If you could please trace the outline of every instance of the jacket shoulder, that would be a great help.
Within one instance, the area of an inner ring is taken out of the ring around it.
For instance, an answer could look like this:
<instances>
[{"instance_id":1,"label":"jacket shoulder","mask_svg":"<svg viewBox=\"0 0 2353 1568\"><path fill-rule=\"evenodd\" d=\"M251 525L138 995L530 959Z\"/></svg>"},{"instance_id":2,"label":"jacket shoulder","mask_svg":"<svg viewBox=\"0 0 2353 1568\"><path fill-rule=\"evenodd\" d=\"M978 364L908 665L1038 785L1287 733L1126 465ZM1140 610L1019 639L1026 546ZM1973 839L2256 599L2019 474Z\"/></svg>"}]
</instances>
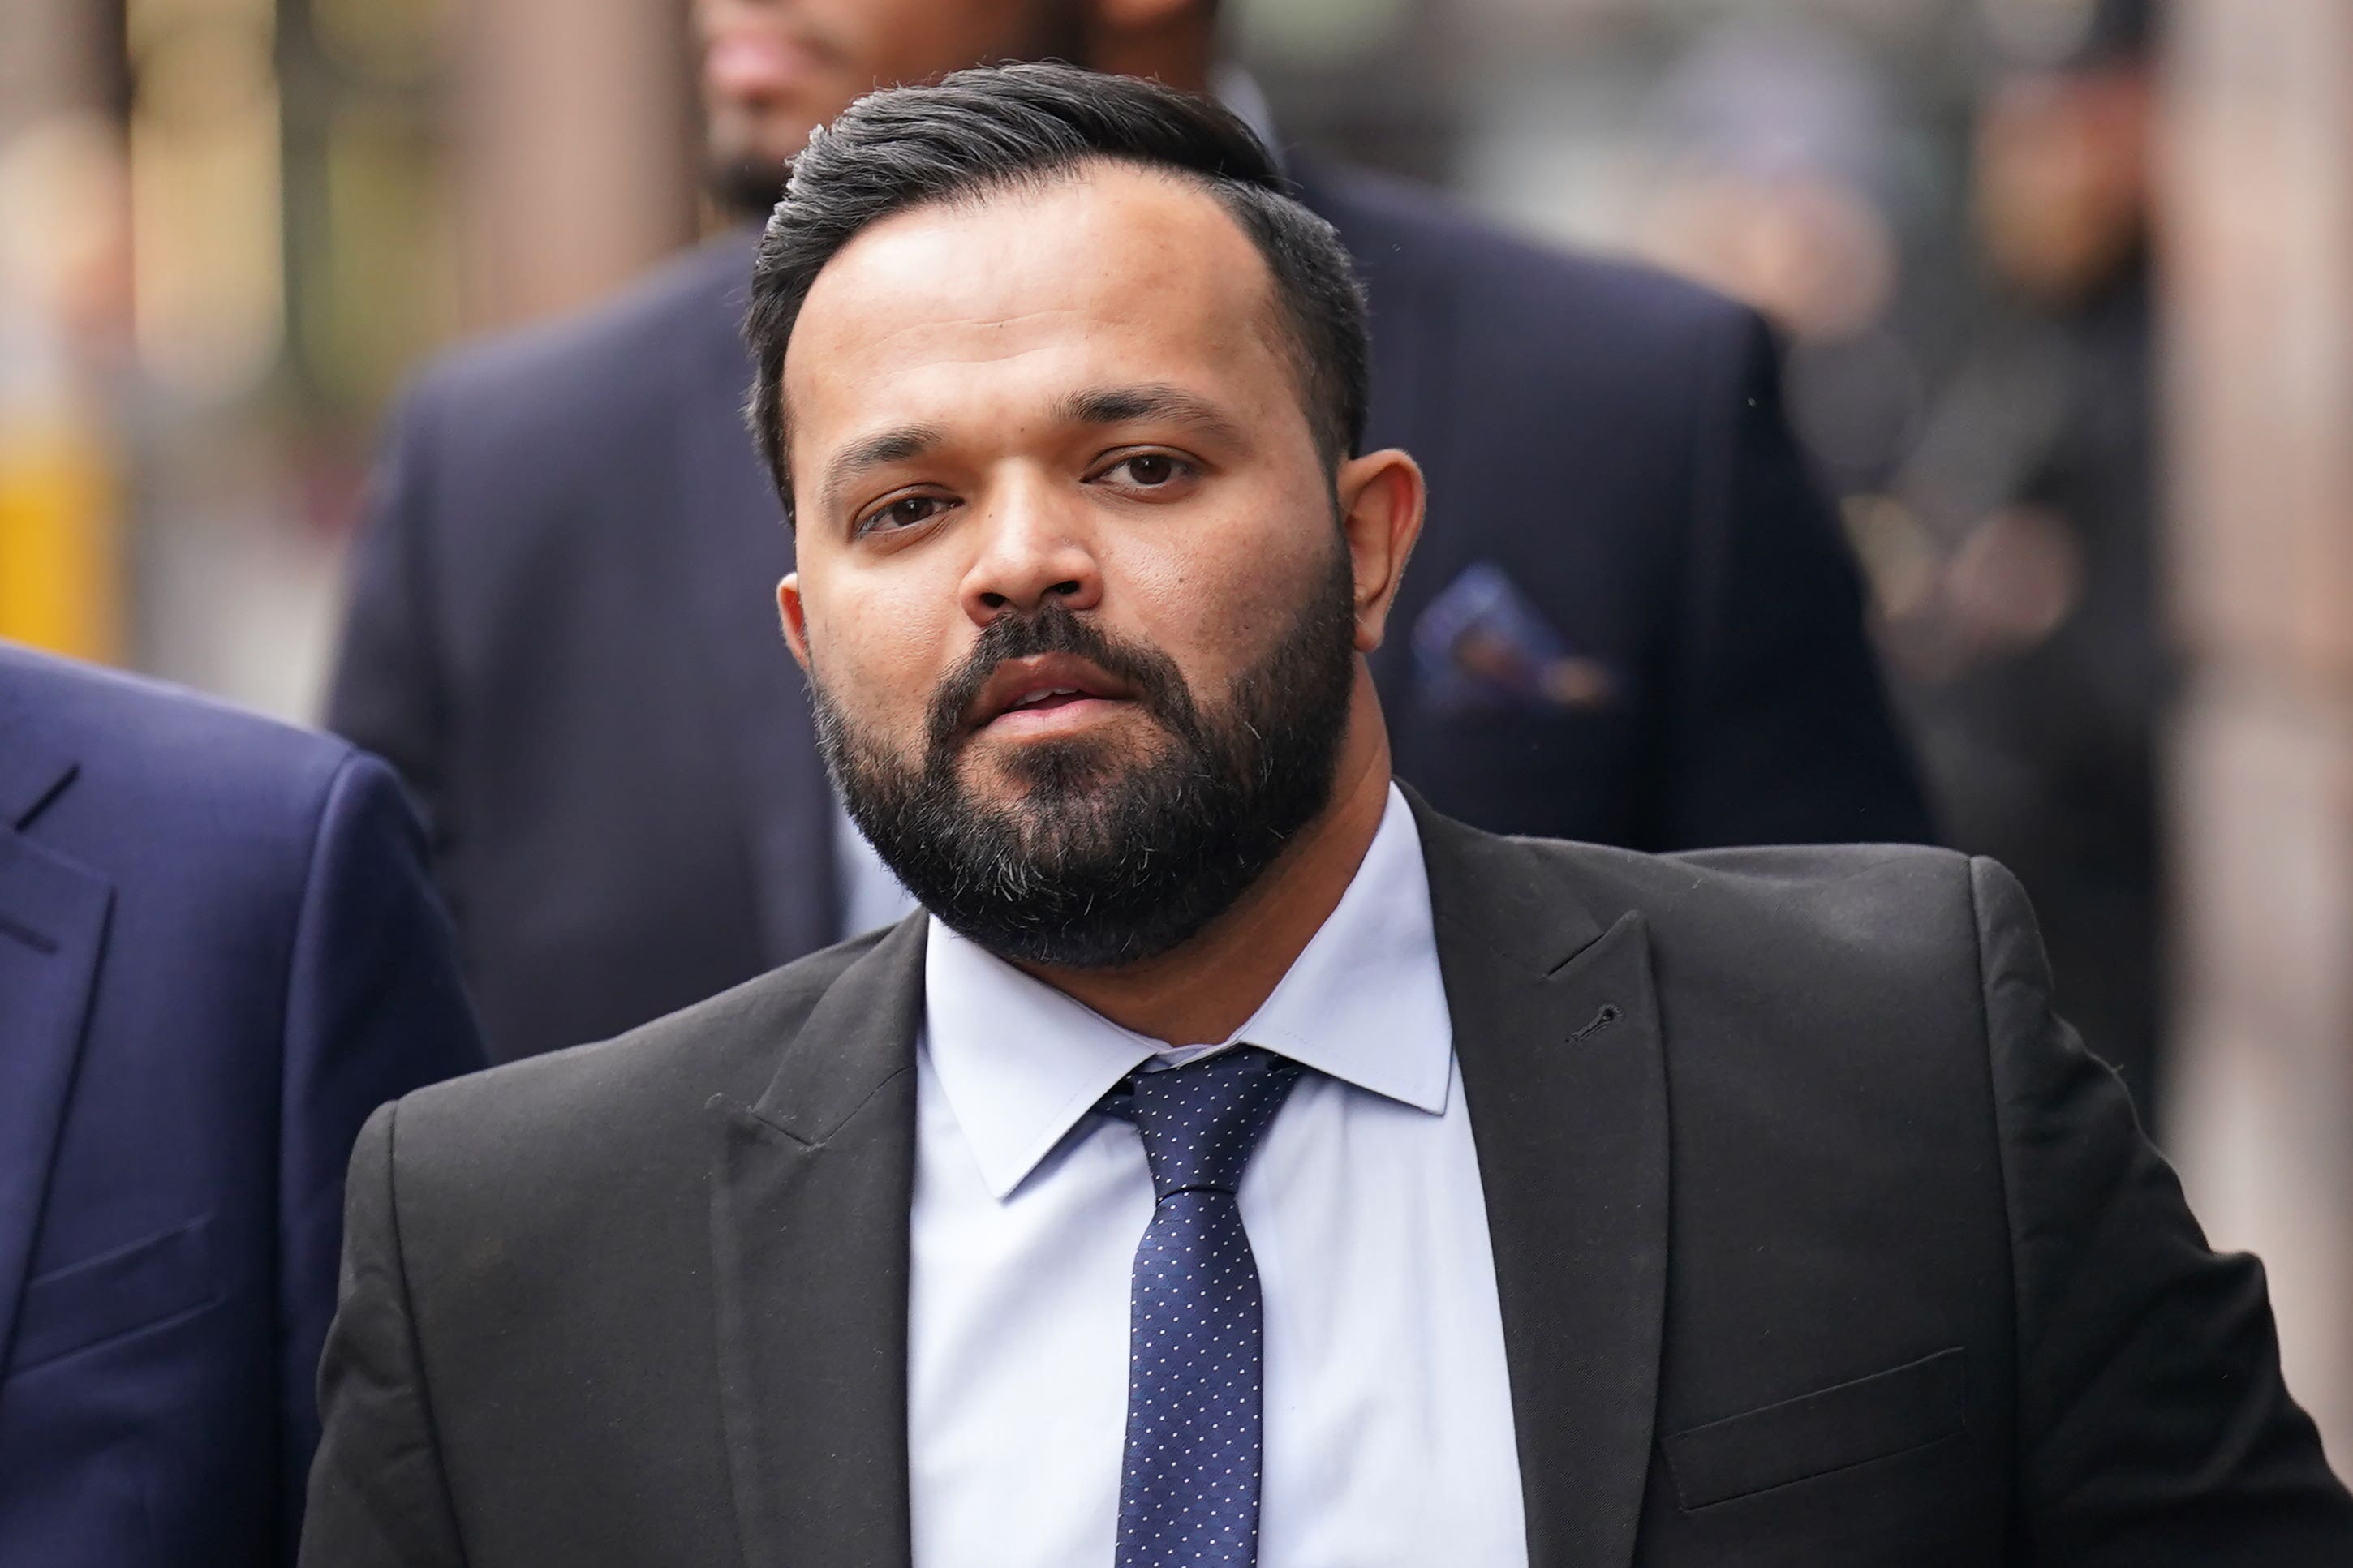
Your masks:
<instances>
[{"instance_id":1,"label":"jacket shoulder","mask_svg":"<svg viewBox=\"0 0 2353 1568\"><path fill-rule=\"evenodd\" d=\"M140 812L168 819L194 814L209 823L282 815L307 831L335 776L364 754L340 739L279 721L189 689L133 674L0 644L0 731L13 730L78 769L73 787L103 795L117 813Z\"/></svg>"},{"instance_id":2,"label":"jacket shoulder","mask_svg":"<svg viewBox=\"0 0 2353 1568\"><path fill-rule=\"evenodd\" d=\"M438 355L416 377L409 401L505 416L536 410L560 418L606 405L657 400L659 382L643 371L677 356L682 341L725 342L748 292L752 254L746 236L726 234L669 260L607 300L573 315L476 339Z\"/></svg>"},{"instance_id":3,"label":"jacket shoulder","mask_svg":"<svg viewBox=\"0 0 2353 1568\"><path fill-rule=\"evenodd\" d=\"M1434 900L1457 911L1451 923L1521 950L1523 959L1549 965L1564 956L1543 932L1574 910L1579 926L1596 936L1631 914L1646 923L1662 985L1747 996L1758 1009L1788 1008L1804 998L1840 991L1847 999L1830 1010L1867 1027L1872 997L1900 1017L1925 999L1928 982L1957 1003L1978 994L1978 868L1992 865L1941 847L1892 844L1809 845L1714 849L1660 855L1589 843L1488 835L1424 810L1424 835Z\"/></svg>"},{"instance_id":4,"label":"jacket shoulder","mask_svg":"<svg viewBox=\"0 0 2353 1568\"><path fill-rule=\"evenodd\" d=\"M1375 288L1388 275L1442 283L1479 318L1513 317L1522 330L1546 335L1567 328L1616 328L1616 334L1656 340L1752 332L1757 320L1749 308L1696 283L1637 261L1557 247L1518 234L1436 193L1393 178L1359 170L1313 164L1301 172L1302 189L1311 205L1336 226Z\"/></svg>"},{"instance_id":5,"label":"jacket shoulder","mask_svg":"<svg viewBox=\"0 0 2353 1568\"><path fill-rule=\"evenodd\" d=\"M1790 972L1848 968L1892 973L1926 970L1978 973L1976 881L1970 857L1946 848L1904 844L1849 844L1718 848L1657 856L1588 845L1560 846L1582 884L1643 913L1659 942L1674 949L1701 945L1768 971L1784 963L1798 966Z\"/></svg>"},{"instance_id":6,"label":"jacket shoulder","mask_svg":"<svg viewBox=\"0 0 2353 1568\"><path fill-rule=\"evenodd\" d=\"M415 1091L398 1102L396 1162L404 1186L415 1176L429 1193L459 1188L498 1194L502 1212L549 1214L570 1209L643 1158L657 1161L704 1148L695 1131L724 1110L756 1103L810 1014L841 973L881 942L883 932L871 932L803 958L616 1037L524 1058Z\"/></svg>"},{"instance_id":7,"label":"jacket shoulder","mask_svg":"<svg viewBox=\"0 0 2353 1568\"><path fill-rule=\"evenodd\" d=\"M1862 1160L1864 1149L1925 1167L1941 1162L1954 1173L1990 1170L1995 1132L1987 982L1971 859L1948 850L1912 846L1809 846L1651 855L1591 845L1516 839L1430 858L1433 900L1446 885L1459 908L1481 907L1453 926L1510 961L1517 973L1561 975L1589 961L1606 967L1637 952L1653 999L1672 1116L1713 1152L1701 1164L1717 1172L1737 1165L1835 1184L1841 1160ZM1909 1128L1908 1145L1875 1143L1863 1129ZM1823 1128L1862 1142L1817 1148Z\"/></svg>"},{"instance_id":8,"label":"jacket shoulder","mask_svg":"<svg viewBox=\"0 0 2353 1568\"><path fill-rule=\"evenodd\" d=\"M30 840L127 894L113 928L128 953L208 953L233 967L249 961L247 946L263 932L290 942L328 861L343 865L331 846L383 848L408 826L406 809L389 768L349 743L154 680L0 647L0 832L19 823ZM199 921L172 912L201 910Z\"/></svg>"}]
</instances>

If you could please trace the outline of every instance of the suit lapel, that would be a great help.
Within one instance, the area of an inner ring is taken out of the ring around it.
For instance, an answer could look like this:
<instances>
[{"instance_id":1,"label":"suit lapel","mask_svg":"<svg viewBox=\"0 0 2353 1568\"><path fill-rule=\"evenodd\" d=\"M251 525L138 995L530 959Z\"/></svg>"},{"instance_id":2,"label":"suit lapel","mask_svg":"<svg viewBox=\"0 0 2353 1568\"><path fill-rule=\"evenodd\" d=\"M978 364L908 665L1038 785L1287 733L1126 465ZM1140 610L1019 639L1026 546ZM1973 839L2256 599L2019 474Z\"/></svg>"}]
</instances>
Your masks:
<instances>
[{"instance_id":1,"label":"suit lapel","mask_svg":"<svg viewBox=\"0 0 2353 1568\"><path fill-rule=\"evenodd\" d=\"M8 1364L16 1313L31 1262L48 1175L76 1068L111 899L111 886L98 875L34 844L21 830L37 812L68 784L75 769L69 758L47 749L27 725L0 713L0 1369Z\"/></svg>"},{"instance_id":2,"label":"suit lapel","mask_svg":"<svg viewBox=\"0 0 2353 1568\"><path fill-rule=\"evenodd\" d=\"M725 1107L712 1209L723 1409L746 1563L776 1568L788 1562L905 1567L910 1561L906 1384L909 1225L914 1156L914 1042L922 1010L924 921L919 915L903 921L834 981L788 1047L772 1085L755 1108Z\"/></svg>"},{"instance_id":3,"label":"suit lapel","mask_svg":"<svg viewBox=\"0 0 2353 1568\"><path fill-rule=\"evenodd\" d=\"M738 331L749 283L753 252L748 235L713 241L702 260L710 268L706 314L681 331L677 434L679 513L663 537L678 546L694 630L702 640L719 700L717 709L741 776L748 841L760 890L764 954L777 964L831 943L838 934L840 912L832 857L835 805L818 751L805 683L782 637L774 596L776 583L793 565L790 536L742 417L753 369Z\"/></svg>"},{"instance_id":4,"label":"suit lapel","mask_svg":"<svg viewBox=\"0 0 2353 1568\"><path fill-rule=\"evenodd\" d=\"M1533 1568L1608 1568L1630 1563L1651 1456L1664 1310L1668 1240L1668 1116L1660 1025L1642 917L1628 911L1604 929L1553 866L1512 845L1436 816L1418 800L1444 979L1486 1200L1505 1340Z\"/></svg>"}]
</instances>

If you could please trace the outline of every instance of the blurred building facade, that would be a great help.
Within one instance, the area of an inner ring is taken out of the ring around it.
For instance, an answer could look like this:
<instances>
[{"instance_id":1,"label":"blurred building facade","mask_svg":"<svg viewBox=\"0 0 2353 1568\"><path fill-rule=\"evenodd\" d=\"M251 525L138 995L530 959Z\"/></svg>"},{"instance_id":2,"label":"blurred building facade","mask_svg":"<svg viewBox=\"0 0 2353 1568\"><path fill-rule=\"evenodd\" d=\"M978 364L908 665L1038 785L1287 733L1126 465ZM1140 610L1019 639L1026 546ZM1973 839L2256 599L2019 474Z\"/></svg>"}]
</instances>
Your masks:
<instances>
[{"instance_id":1,"label":"blurred building facade","mask_svg":"<svg viewBox=\"0 0 2353 1568\"><path fill-rule=\"evenodd\" d=\"M120 52L109 16L76 0L25 0L0 12L0 632L92 658L121 658L127 651L118 585L123 572L123 498L107 378L120 354L125 205L115 132Z\"/></svg>"},{"instance_id":2,"label":"blurred building facade","mask_svg":"<svg viewBox=\"0 0 2353 1568\"><path fill-rule=\"evenodd\" d=\"M2179 858L2174 1150L2201 1215L2219 1245L2255 1248L2267 1261L2294 1386L2320 1420L2340 1474L2353 1468L2353 10L2337 0L2182 0L2171 39L2164 184L2171 486L2170 591L2190 660L2185 699L2171 737L2172 835Z\"/></svg>"},{"instance_id":3,"label":"blurred building facade","mask_svg":"<svg viewBox=\"0 0 2353 1568\"><path fill-rule=\"evenodd\" d=\"M683 8L660 0L16 0L0 16L0 635L152 668L291 716L310 712L322 677L344 542L376 431L396 389L421 359L464 331L515 324L588 303L694 237L699 214Z\"/></svg>"}]
</instances>

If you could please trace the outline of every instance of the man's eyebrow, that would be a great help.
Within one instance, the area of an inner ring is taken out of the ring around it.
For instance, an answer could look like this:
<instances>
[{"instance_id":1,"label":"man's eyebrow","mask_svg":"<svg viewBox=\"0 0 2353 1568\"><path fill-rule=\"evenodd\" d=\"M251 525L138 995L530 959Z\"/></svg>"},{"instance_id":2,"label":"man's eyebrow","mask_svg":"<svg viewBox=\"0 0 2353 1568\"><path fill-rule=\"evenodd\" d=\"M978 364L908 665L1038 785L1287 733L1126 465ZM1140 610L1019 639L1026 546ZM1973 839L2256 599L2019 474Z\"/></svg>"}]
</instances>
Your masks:
<instances>
[{"instance_id":1,"label":"man's eyebrow","mask_svg":"<svg viewBox=\"0 0 2353 1568\"><path fill-rule=\"evenodd\" d=\"M1149 384L1134 386L1094 388L1068 395L1057 403L1056 415L1062 423L1112 425L1161 417L1187 424L1214 437L1240 445L1247 439L1240 426L1206 398L1170 384Z\"/></svg>"},{"instance_id":2,"label":"man's eyebrow","mask_svg":"<svg viewBox=\"0 0 2353 1568\"><path fill-rule=\"evenodd\" d=\"M1057 403L1054 415L1061 423L1106 426L1155 418L1169 419L1188 425L1215 438L1239 445L1247 440L1241 427L1207 399L1172 384L1148 384L1131 386L1095 388L1067 395ZM820 495L821 510L833 511L842 491L860 476L875 468L917 458L944 443L947 434L938 426L918 425L892 428L860 437L836 453L826 464Z\"/></svg>"},{"instance_id":3,"label":"man's eyebrow","mask_svg":"<svg viewBox=\"0 0 2353 1568\"><path fill-rule=\"evenodd\" d=\"M820 500L821 510L830 513L842 491L851 481L877 468L919 457L943 443L945 432L934 426L909 426L880 432L860 438L841 449L827 463Z\"/></svg>"}]
</instances>

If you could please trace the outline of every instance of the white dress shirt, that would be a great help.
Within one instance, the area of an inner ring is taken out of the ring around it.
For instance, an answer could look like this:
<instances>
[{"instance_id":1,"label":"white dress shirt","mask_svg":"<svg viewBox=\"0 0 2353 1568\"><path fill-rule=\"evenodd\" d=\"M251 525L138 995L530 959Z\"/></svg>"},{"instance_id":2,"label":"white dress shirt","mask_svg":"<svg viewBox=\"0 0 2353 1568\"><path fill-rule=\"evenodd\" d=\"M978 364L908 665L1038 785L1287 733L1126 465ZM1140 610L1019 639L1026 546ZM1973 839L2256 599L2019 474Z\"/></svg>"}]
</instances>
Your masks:
<instances>
[{"instance_id":1,"label":"white dress shirt","mask_svg":"<svg viewBox=\"0 0 2353 1568\"><path fill-rule=\"evenodd\" d=\"M1483 1197L1439 968L1425 868L1410 810L1393 786L1378 834L1337 908L1259 1012L1233 1037L1309 1067L1250 1163L1238 1199L1263 1283L1265 1367L1260 1563L1266 1568L1525 1568L1525 1521L1504 1350ZM909 1425L915 1568L1109 1568L1114 1559L1126 1397L1131 1268L1155 1204L1148 1167L1134 1127L1092 1111L1100 1097L1139 1064L1188 1060L1219 1047L1168 1053L933 922L928 932L912 1245Z\"/></svg>"}]
</instances>

